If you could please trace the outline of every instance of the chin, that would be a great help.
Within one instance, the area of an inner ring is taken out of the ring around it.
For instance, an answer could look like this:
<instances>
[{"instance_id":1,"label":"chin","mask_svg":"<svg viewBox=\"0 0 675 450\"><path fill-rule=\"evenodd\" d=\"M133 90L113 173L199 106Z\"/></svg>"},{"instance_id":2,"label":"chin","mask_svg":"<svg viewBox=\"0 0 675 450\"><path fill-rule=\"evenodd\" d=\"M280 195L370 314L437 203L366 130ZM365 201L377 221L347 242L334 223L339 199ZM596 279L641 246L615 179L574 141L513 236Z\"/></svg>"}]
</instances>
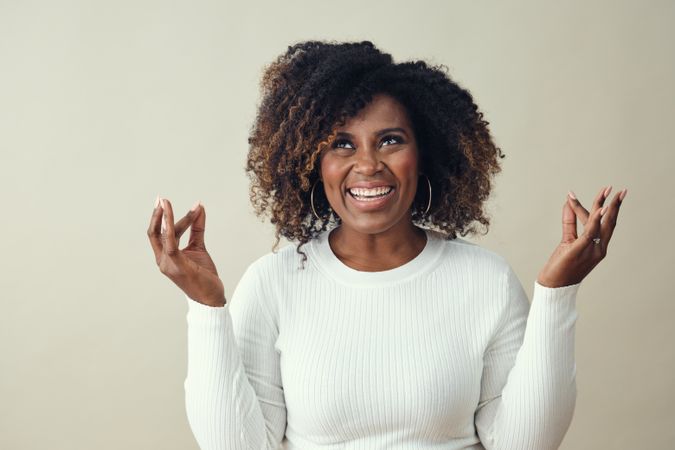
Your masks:
<instances>
[{"instance_id":1,"label":"chin","mask_svg":"<svg viewBox=\"0 0 675 450\"><path fill-rule=\"evenodd\" d=\"M366 234L378 234L383 233L405 222L408 216L404 215L400 218L384 217L377 217L374 215L371 217L363 217L355 218L353 217L346 221L342 220L342 226L359 233Z\"/></svg>"}]
</instances>

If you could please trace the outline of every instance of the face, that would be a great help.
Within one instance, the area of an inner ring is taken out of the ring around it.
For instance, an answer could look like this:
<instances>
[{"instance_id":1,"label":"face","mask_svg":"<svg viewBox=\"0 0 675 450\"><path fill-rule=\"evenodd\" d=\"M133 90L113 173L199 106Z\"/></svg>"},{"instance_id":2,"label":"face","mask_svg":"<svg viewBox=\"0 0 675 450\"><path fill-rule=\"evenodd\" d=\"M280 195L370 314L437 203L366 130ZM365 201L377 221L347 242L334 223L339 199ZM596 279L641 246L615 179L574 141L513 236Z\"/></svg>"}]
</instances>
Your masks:
<instances>
[{"instance_id":1,"label":"face","mask_svg":"<svg viewBox=\"0 0 675 450\"><path fill-rule=\"evenodd\" d=\"M342 226L361 233L374 234L386 231L397 225L404 226L411 224L411 206L415 196L418 178L418 150L412 126L404 106L391 96L378 93L367 106L340 128L336 138L321 155L320 173L327 198L332 208L342 221Z\"/></svg>"}]
</instances>

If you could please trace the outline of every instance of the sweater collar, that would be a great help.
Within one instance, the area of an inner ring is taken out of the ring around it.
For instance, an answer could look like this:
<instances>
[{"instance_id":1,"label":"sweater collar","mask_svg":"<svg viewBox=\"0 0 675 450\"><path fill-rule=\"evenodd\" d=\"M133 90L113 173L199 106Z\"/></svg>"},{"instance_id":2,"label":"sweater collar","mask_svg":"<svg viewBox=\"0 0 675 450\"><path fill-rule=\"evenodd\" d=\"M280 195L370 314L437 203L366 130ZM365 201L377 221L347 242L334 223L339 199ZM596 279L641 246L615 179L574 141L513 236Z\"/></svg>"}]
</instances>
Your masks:
<instances>
[{"instance_id":1,"label":"sweater collar","mask_svg":"<svg viewBox=\"0 0 675 450\"><path fill-rule=\"evenodd\" d=\"M309 243L310 258L320 271L330 278L351 286L373 287L400 283L419 276L435 267L438 259L443 249L443 238L438 233L425 229L427 240L424 248L416 257L404 264L395 268L383 271L372 272L356 270L344 264L334 253L329 244L328 237L332 228L323 232Z\"/></svg>"}]
</instances>

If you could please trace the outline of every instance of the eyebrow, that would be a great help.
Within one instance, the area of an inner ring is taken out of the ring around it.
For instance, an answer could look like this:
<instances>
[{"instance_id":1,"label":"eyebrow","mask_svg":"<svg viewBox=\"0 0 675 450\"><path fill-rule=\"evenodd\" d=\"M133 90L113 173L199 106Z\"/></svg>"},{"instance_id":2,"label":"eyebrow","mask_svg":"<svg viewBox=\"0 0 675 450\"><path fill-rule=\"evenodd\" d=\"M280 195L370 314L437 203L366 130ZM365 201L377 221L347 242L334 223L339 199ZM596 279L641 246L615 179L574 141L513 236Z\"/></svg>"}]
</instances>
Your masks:
<instances>
[{"instance_id":1,"label":"eyebrow","mask_svg":"<svg viewBox=\"0 0 675 450\"><path fill-rule=\"evenodd\" d=\"M380 136L387 133L396 131L401 132L407 136L407 133L403 128L399 127L392 127L390 128L385 128L380 130L375 133L376 136ZM350 133L346 132L339 132L338 131L337 136L345 136L352 137L354 136Z\"/></svg>"}]
</instances>

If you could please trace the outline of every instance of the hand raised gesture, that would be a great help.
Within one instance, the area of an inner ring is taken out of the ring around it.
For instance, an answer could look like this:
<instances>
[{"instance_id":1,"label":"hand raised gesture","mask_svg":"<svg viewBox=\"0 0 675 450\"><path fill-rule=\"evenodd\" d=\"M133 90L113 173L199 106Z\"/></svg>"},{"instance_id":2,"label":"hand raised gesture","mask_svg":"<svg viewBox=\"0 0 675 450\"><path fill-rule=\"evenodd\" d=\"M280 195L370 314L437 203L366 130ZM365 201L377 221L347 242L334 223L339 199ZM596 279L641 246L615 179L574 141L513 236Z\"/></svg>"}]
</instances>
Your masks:
<instances>
[{"instance_id":1,"label":"hand raised gesture","mask_svg":"<svg viewBox=\"0 0 675 450\"><path fill-rule=\"evenodd\" d=\"M211 306L222 306L226 303L223 284L219 277L215 266L204 245L205 219L205 208L198 202L184 217L174 224L174 220L172 207L168 199L157 199L161 200L156 203L147 232L159 270L169 278L184 291L186 295L198 302ZM184 249L179 249L179 241L181 236L191 224L190 240Z\"/></svg>"},{"instance_id":2,"label":"hand raised gesture","mask_svg":"<svg viewBox=\"0 0 675 450\"><path fill-rule=\"evenodd\" d=\"M627 192L626 188L615 195L608 206L603 207L605 200L611 191L611 186L602 189L596 197L590 212L584 208L571 191L563 206L562 219L562 240L538 275L537 282L545 287L560 287L579 283L606 256L608 245L616 224L620 206ZM581 236L577 237L577 218L584 226L584 230Z\"/></svg>"}]
</instances>

